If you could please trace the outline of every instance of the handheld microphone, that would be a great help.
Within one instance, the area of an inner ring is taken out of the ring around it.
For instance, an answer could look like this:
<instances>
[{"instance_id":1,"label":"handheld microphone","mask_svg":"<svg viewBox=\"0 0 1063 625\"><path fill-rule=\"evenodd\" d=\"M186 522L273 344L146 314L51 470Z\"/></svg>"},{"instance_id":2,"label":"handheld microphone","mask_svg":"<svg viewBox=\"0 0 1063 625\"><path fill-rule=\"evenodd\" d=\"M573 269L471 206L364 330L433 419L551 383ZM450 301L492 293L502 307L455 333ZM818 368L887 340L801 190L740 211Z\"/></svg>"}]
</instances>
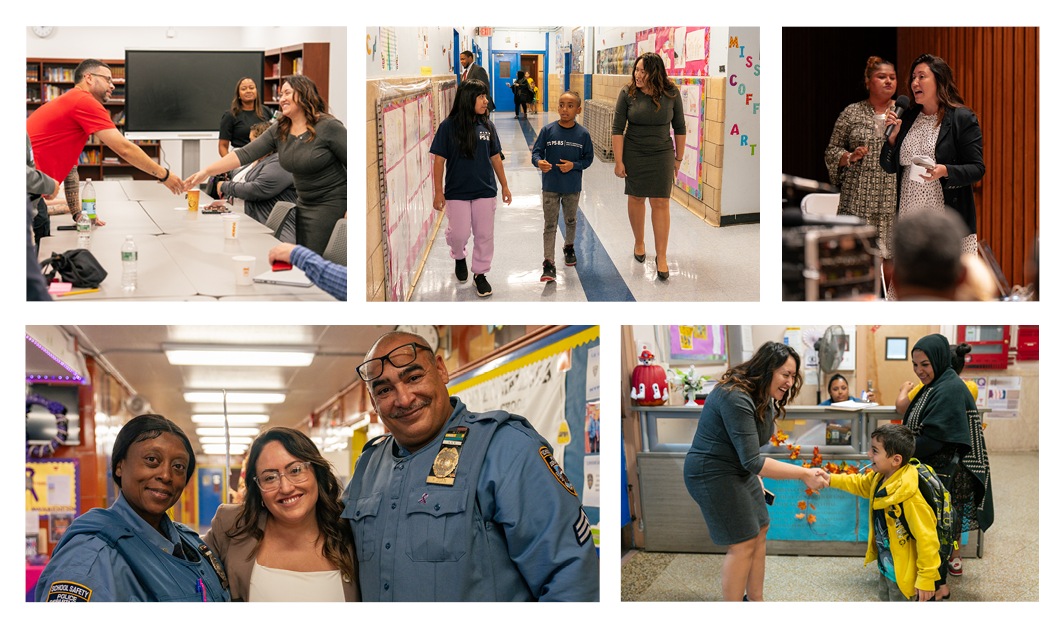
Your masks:
<instances>
[{"instance_id":1,"label":"handheld microphone","mask_svg":"<svg viewBox=\"0 0 1063 625\"><path fill-rule=\"evenodd\" d=\"M896 99L896 115L898 119L902 116L904 112L910 105L910 101L908 97L903 94ZM888 139L892 133L895 125L891 125L886 128L884 138Z\"/></svg>"}]
</instances>

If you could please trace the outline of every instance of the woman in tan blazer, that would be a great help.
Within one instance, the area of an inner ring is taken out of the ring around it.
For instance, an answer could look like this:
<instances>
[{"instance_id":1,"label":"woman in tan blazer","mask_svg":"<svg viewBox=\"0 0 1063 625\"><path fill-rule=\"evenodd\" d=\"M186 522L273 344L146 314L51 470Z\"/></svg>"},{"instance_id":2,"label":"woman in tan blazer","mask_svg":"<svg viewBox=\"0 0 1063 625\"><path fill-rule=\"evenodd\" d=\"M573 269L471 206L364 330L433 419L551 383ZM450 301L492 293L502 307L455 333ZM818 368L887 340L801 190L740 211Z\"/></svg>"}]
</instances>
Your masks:
<instances>
[{"instance_id":1,"label":"woman in tan blazer","mask_svg":"<svg viewBox=\"0 0 1063 625\"><path fill-rule=\"evenodd\" d=\"M306 435L294 429L278 427L262 433L251 446L247 462L247 490L244 503L220 506L204 540L225 565L233 601L360 601L354 545L349 524L340 517L342 488L330 465Z\"/></svg>"}]
</instances>

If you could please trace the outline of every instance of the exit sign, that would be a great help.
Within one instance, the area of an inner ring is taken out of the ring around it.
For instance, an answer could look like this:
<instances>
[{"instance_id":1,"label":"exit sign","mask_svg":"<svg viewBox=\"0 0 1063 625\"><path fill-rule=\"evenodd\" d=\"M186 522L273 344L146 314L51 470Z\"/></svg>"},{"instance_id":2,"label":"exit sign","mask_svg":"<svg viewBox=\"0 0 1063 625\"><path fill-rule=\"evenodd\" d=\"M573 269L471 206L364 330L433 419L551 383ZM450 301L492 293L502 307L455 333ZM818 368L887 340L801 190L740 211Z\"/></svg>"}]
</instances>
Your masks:
<instances>
[{"instance_id":1,"label":"exit sign","mask_svg":"<svg viewBox=\"0 0 1063 625\"><path fill-rule=\"evenodd\" d=\"M478 36L487 37L492 35L492 27L479 27L477 30Z\"/></svg>"}]
</instances>

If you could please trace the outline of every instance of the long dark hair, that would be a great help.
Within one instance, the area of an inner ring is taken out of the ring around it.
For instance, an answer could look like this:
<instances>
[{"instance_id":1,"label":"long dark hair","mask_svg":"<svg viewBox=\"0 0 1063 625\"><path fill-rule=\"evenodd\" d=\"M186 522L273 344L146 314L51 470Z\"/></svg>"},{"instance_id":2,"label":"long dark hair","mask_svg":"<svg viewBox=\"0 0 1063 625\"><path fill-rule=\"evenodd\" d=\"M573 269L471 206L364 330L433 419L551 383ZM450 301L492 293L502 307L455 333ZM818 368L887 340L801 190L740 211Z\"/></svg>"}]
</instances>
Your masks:
<instances>
[{"instance_id":1,"label":"long dark hair","mask_svg":"<svg viewBox=\"0 0 1063 625\"><path fill-rule=\"evenodd\" d=\"M321 97L314 82L308 76L296 75L285 78L284 83L289 84L298 96L297 106L301 108L306 118L307 128L309 132L306 142L312 141L315 136L314 125L322 119L333 117L328 112L328 105ZM276 132L277 138L281 141L287 141L291 126L291 121L286 115L279 120Z\"/></svg>"},{"instance_id":2,"label":"long dark hair","mask_svg":"<svg viewBox=\"0 0 1063 625\"><path fill-rule=\"evenodd\" d=\"M142 441L156 438L164 433L172 434L181 440L189 456L186 474L189 483L192 479L196 463L195 455L189 440L179 426L161 415L155 414L138 415L123 426L117 435L112 450L112 480L121 488L121 479L118 473L118 464L126 458L130 446Z\"/></svg>"},{"instance_id":3,"label":"long dark hair","mask_svg":"<svg viewBox=\"0 0 1063 625\"><path fill-rule=\"evenodd\" d=\"M908 87L910 93L912 79L916 66L925 63L935 78L939 108L937 115L937 126L942 122L945 112L958 108L967 108L955 82L951 68L942 58L929 54L922 54L912 63L909 75Z\"/></svg>"},{"instance_id":4,"label":"long dark hair","mask_svg":"<svg viewBox=\"0 0 1063 625\"><path fill-rule=\"evenodd\" d=\"M646 82L653 92L651 97L656 105L656 110L660 110L660 95L663 94L671 98L678 97L678 89L667 75L662 58L657 53L647 52L639 56L632 68L632 79L628 86L628 96L635 98L639 90L635 80L635 72L639 61L643 61L643 70L647 73Z\"/></svg>"},{"instance_id":5,"label":"long dark hair","mask_svg":"<svg viewBox=\"0 0 1063 625\"><path fill-rule=\"evenodd\" d=\"M241 512L225 535L232 539L248 535L260 543L264 534L259 525L261 515L268 514L257 480L253 479L257 474L256 465L263 448L271 442L280 442L287 452L301 461L311 463L318 486L318 497L315 512L319 530L324 541L323 549L325 557L350 579L355 579L354 565L351 555L353 540L349 523L340 517L344 507L341 501L342 488L332 469L331 464L323 457L314 443L300 431L284 427L274 427L259 435L253 443L249 452L246 465L246 494ZM257 552L257 544L251 555Z\"/></svg>"},{"instance_id":6,"label":"long dark hair","mask_svg":"<svg viewBox=\"0 0 1063 625\"><path fill-rule=\"evenodd\" d=\"M474 158L478 139L476 129L477 123L482 123L488 126L493 140L494 134L494 127L489 121L487 114L478 115L475 109L478 96L488 94L487 86L483 82L476 79L467 79L459 84L455 96L454 106L447 118L454 124L452 130L458 141L461 155L466 158Z\"/></svg>"},{"instance_id":7,"label":"long dark hair","mask_svg":"<svg viewBox=\"0 0 1063 625\"><path fill-rule=\"evenodd\" d=\"M725 385L728 391L738 388L749 394L753 400L755 408L755 415L758 421L764 422L764 414L771 399L769 393L775 371L783 366L789 358L793 358L796 370L795 381L782 400L778 404L780 411L778 418L785 418L785 406L797 396L802 386L803 378L800 369L801 358L792 347L778 342L766 342L757 351L752 359L728 369L721 378L721 385Z\"/></svg>"},{"instance_id":8,"label":"long dark hair","mask_svg":"<svg viewBox=\"0 0 1063 625\"><path fill-rule=\"evenodd\" d=\"M254 79L249 77L245 77L240 79L237 83L231 107L231 113L234 118L239 114L242 109L242 102L240 98L240 85L246 80L251 80L254 84ZM265 121L267 119L263 108L261 92L256 82L256 98L254 104L253 111L258 118Z\"/></svg>"}]
</instances>

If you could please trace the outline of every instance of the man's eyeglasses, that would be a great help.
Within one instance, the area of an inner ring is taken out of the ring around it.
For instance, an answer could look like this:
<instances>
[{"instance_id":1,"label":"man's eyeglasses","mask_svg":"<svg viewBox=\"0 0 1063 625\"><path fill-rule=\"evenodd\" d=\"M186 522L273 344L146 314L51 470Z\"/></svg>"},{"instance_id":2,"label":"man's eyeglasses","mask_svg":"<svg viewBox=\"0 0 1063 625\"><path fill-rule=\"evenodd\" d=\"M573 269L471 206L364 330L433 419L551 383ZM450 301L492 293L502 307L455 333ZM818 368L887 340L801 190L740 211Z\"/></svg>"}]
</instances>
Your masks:
<instances>
[{"instance_id":1,"label":"man's eyeglasses","mask_svg":"<svg viewBox=\"0 0 1063 625\"><path fill-rule=\"evenodd\" d=\"M385 355L365 362L356 368L360 377L364 382L369 382L381 376L383 372L384 362L386 361L396 368L411 364L416 358L418 349L424 350L430 354L433 352L426 346L415 343L409 343L397 347Z\"/></svg>"},{"instance_id":2,"label":"man's eyeglasses","mask_svg":"<svg viewBox=\"0 0 1063 625\"><path fill-rule=\"evenodd\" d=\"M308 480L312 473L312 466L307 462L298 462L293 464L284 471L279 471L273 470L265 471L259 476L253 478L262 492L271 492L280 488L282 477L287 478L291 484L297 484L302 483Z\"/></svg>"},{"instance_id":3,"label":"man's eyeglasses","mask_svg":"<svg viewBox=\"0 0 1063 625\"><path fill-rule=\"evenodd\" d=\"M106 80L109 84L113 85L114 84L113 79L112 77L104 75L96 74L89 72L89 76L90 75Z\"/></svg>"}]
</instances>

